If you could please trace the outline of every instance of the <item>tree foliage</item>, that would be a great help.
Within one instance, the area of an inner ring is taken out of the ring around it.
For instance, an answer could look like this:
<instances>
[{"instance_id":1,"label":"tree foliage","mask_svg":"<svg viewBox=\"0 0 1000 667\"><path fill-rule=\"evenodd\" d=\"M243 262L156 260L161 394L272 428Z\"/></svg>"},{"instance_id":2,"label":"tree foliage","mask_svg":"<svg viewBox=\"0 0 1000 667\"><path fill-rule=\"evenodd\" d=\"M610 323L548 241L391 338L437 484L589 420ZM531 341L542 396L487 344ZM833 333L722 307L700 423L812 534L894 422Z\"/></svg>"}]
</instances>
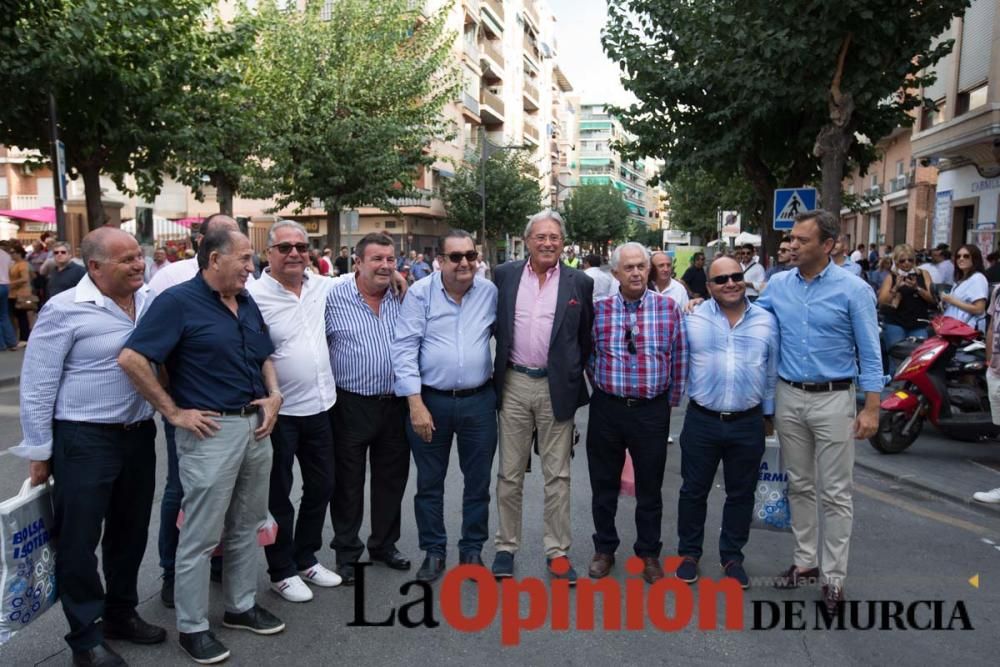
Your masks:
<instances>
[{"instance_id":1,"label":"tree foliage","mask_svg":"<svg viewBox=\"0 0 1000 667\"><path fill-rule=\"evenodd\" d=\"M702 169L682 169L665 186L670 204L670 223L672 228L689 232L700 237L704 242L716 238L718 234L718 210L732 210L741 211L748 220L750 212L756 209L755 195L746 180L736 174L725 181L721 181L713 174Z\"/></svg>"},{"instance_id":2,"label":"tree foliage","mask_svg":"<svg viewBox=\"0 0 1000 667\"><path fill-rule=\"evenodd\" d=\"M325 7L323 0L309 0L304 11L294 10L294 3L261 2L259 13L263 25L246 78L262 95L255 116L269 127L275 140L253 165L252 190L263 196L275 195L278 207L293 205L306 208L317 198L328 213L329 245L339 247L339 228L335 216L340 209L371 205L394 211L393 199L409 195L419 171L434 164L429 148L433 139L445 139L453 131L440 112L458 93L458 79L450 58L455 35L445 30L449 4L424 18L409 0L338 0Z\"/></svg>"},{"instance_id":3,"label":"tree foliage","mask_svg":"<svg viewBox=\"0 0 1000 667\"><path fill-rule=\"evenodd\" d=\"M737 0L609 0L609 19L603 40L606 51L626 71L625 86L638 97L638 103L616 111L635 140L626 147L631 155L663 158L668 181L686 169L703 169L723 181L740 172L752 185L764 210L763 220L769 220L771 193L778 186L800 186L814 181L822 173L823 207L839 213L841 198L840 185L848 158L865 168L874 157L871 147L855 141L857 133L876 140L898 126L912 124L911 111L928 102L918 98L919 87L933 81L933 65L952 48L952 40L933 41L968 4L968 0L917 2L910 0L813 0L794 4ZM762 228L772 250L777 240L765 224Z\"/></svg>"},{"instance_id":4,"label":"tree foliage","mask_svg":"<svg viewBox=\"0 0 1000 667\"><path fill-rule=\"evenodd\" d=\"M629 209L620 191L610 184L585 184L575 188L565 204L565 216L571 240L580 243L591 243L604 249L613 241L623 240L629 236Z\"/></svg>"}]
</instances>

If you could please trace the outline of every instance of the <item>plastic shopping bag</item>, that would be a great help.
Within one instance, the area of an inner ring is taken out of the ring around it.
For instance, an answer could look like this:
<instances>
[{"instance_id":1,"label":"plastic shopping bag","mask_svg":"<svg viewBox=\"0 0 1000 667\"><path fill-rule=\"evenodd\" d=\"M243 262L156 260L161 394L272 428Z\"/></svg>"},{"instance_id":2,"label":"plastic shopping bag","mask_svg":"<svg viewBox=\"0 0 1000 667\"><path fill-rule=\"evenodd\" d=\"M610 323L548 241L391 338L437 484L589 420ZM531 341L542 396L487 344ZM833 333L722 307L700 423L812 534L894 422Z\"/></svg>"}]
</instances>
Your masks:
<instances>
[{"instance_id":1,"label":"plastic shopping bag","mask_svg":"<svg viewBox=\"0 0 1000 667\"><path fill-rule=\"evenodd\" d=\"M635 479L634 466L630 455L627 450L621 478L620 495L624 495L634 497L636 496Z\"/></svg>"},{"instance_id":2,"label":"plastic shopping bag","mask_svg":"<svg viewBox=\"0 0 1000 667\"><path fill-rule=\"evenodd\" d=\"M764 455L760 461L751 528L762 529L783 532L791 532L791 516L788 498L788 486L787 475L782 464L780 446L776 437L766 439Z\"/></svg>"},{"instance_id":3,"label":"plastic shopping bag","mask_svg":"<svg viewBox=\"0 0 1000 667\"><path fill-rule=\"evenodd\" d=\"M51 542L53 519L51 488L49 482L32 488L29 480L25 480L18 494L0 504L0 644L4 643L53 605L57 598L55 567L55 550Z\"/></svg>"}]
</instances>

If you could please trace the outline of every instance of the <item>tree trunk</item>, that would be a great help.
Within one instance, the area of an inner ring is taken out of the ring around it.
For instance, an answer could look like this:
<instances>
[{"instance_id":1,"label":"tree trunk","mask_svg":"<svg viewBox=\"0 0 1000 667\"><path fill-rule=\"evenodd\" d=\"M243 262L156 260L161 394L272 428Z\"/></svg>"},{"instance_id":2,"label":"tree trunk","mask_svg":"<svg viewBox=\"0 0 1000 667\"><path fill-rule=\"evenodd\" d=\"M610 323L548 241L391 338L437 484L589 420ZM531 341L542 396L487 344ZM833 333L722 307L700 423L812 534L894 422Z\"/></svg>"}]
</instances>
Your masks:
<instances>
[{"instance_id":1,"label":"tree trunk","mask_svg":"<svg viewBox=\"0 0 1000 667\"><path fill-rule=\"evenodd\" d=\"M327 232L327 246L331 248L334 257L338 256L341 245L341 238L339 214L338 208L329 206L326 210Z\"/></svg>"},{"instance_id":2,"label":"tree trunk","mask_svg":"<svg viewBox=\"0 0 1000 667\"><path fill-rule=\"evenodd\" d=\"M821 158L822 172L822 186L820 197L822 207L839 219L842 206L842 192L841 188L848 151L853 140L853 134L829 123L820 131L814 151L817 156Z\"/></svg>"},{"instance_id":3,"label":"tree trunk","mask_svg":"<svg viewBox=\"0 0 1000 667\"><path fill-rule=\"evenodd\" d=\"M106 221L102 200L102 195L100 183L100 168L93 165L85 165L80 168L85 188L85 195L88 225L88 230L94 230L104 225Z\"/></svg>"},{"instance_id":4,"label":"tree trunk","mask_svg":"<svg viewBox=\"0 0 1000 667\"><path fill-rule=\"evenodd\" d=\"M225 178L218 178L216 186L216 196L220 212L228 216L233 217L233 196L234 188Z\"/></svg>"},{"instance_id":5,"label":"tree trunk","mask_svg":"<svg viewBox=\"0 0 1000 667\"><path fill-rule=\"evenodd\" d=\"M756 153L747 153L740 162L744 174L749 181L755 193L762 204L763 216L760 227L761 245L766 265L772 256L776 256L781 234L773 230L773 201L774 191L777 186L777 180L772 172Z\"/></svg>"}]
</instances>

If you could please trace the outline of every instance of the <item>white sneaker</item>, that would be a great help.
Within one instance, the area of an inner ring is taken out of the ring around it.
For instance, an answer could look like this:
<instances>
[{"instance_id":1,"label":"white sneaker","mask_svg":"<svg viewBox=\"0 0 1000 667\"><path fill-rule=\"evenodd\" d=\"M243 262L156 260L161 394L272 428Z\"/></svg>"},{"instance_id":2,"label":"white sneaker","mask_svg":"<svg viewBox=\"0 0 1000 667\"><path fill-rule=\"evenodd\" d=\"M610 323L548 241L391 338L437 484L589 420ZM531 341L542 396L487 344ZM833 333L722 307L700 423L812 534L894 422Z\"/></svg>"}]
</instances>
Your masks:
<instances>
[{"instance_id":1,"label":"white sneaker","mask_svg":"<svg viewBox=\"0 0 1000 667\"><path fill-rule=\"evenodd\" d=\"M999 487L992 490L983 492L977 492L973 494L973 498L977 501L992 504L1000 504L1000 487Z\"/></svg>"},{"instance_id":2,"label":"white sneaker","mask_svg":"<svg viewBox=\"0 0 1000 667\"><path fill-rule=\"evenodd\" d=\"M668 445L670 444L674 444L674 439L671 437L673 436L668 436L668 442L667 440Z\"/></svg>"},{"instance_id":3,"label":"white sneaker","mask_svg":"<svg viewBox=\"0 0 1000 667\"><path fill-rule=\"evenodd\" d=\"M293 576L280 581L271 583L271 589L287 601L292 602L307 602L313 599L313 593L298 576Z\"/></svg>"},{"instance_id":4,"label":"white sneaker","mask_svg":"<svg viewBox=\"0 0 1000 667\"><path fill-rule=\"evenodd\" d=\"M342 583L342 578L336 573L318 563L307 570L300 571L300 575L302 579L311 584L321 587L336 587Z\"/></svg>"}]
</instances>

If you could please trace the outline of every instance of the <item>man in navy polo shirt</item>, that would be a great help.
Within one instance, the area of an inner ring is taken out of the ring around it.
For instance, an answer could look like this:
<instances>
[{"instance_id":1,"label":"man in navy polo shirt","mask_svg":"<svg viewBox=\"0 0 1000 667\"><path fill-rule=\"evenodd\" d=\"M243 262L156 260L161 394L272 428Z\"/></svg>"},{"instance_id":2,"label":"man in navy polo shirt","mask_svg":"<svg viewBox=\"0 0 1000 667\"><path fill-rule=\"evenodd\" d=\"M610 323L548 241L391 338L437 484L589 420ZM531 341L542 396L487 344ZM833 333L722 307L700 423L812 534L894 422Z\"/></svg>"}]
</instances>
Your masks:
<instances>
[{"instance_id":1,"label":"man in navy polo shirt","mask_svg":"<svg viewBox=\"0 0 1000 667\"><path fill-rule=\"evenodd\" d=\"M230 653L210 632L207 617L209 598L209 554L223 535L224 559L225 626L249 630L258 634L273 634L285 629L282 622L255 603L257 546L256 529L267 517L268 483L272 459L270 435L283 399L270 355L275 350L260 311L243 287L253 268L253 252L247 237L230 229L209 230L198 251L199 275L160 294L122 351L118 360L138 390L175 427L185 520L180 536L175 567L175 601L181 645L195 661L205 664L223 661ZM169 395L159 384L149 362L165 365L170 381Z\"/></svg>"}]
</instances>

